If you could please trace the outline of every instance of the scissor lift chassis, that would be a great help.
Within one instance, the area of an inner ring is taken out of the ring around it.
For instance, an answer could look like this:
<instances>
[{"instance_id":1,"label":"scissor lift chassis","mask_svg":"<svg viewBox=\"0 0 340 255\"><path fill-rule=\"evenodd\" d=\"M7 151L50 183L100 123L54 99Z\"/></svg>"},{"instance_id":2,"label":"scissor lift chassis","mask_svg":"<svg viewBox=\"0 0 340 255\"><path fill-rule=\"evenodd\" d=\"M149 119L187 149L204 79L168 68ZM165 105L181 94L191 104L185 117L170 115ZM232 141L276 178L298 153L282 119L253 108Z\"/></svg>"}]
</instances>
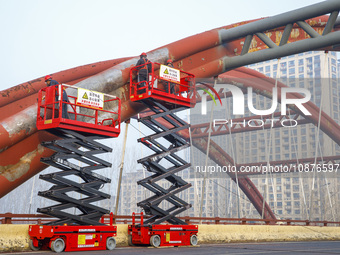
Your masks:
<instances>
[{"instance_id":1,"label":"scissor lift chassis","mask_svg":"<svg viewBox=\"0 0 340 255\"><path fill-rule=\"evenodd\" d=\"M129 225L128 229L129 233L130 239L129 241L131 245L151 245L156 247L161 246L184 246L197 245L197 241L198 225L168 225L160 224L158 225L150 225L146 226L136 225L138 226Z\"/></svg>"},{"instance_id":2,"label":"scissor lift chassis","mask_svg":"<svg viewBox=\"0 0 340 255\"><path fill-rule=\"evenodd\" d=\"M55 252L70 251L80 251L103 250L111 250L115 248L116 242L114 238L117 234L117 226L60 226L38 225L29 225L30 245L31 249L36 250L40 249L45 250L50 249Z\"/></svg>"}]
</instances>

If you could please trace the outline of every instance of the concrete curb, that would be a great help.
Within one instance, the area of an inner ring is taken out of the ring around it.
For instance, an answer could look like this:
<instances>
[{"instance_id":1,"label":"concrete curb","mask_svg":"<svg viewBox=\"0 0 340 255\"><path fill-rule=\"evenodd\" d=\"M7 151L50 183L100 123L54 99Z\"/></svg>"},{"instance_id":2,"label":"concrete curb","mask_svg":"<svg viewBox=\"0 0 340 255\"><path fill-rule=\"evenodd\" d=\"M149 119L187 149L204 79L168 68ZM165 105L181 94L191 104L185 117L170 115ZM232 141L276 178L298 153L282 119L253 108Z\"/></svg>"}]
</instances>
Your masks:
<instances>
[{"instance_id":1,"label":"concrete curb","mask_svg":"<svg viewBox=\"0 0 340 255\"><path fill-rule=\"evenodd\" d=\"M199 229L198 236L200 244L209 243L251 242L285 241L307 241L340 240L340 227L297 226L255 225L199 225ZM28 240L29 242L28 225L8 224L0 224L0 252L25 251L29 251ZM128 225L124 224L117 224L117 246L127 246L128 235L127 231Z\"/></svg>"},{"instance_id":2,"label":"concrete curb","mask_svg":"<svg viewBox=\"0 0 340 255\"><path fill-rule=\"evenodd\" d=\"M340 227L328 227L306 226L292 226L260 225L199 225L198 235L199 237L199 243L218 243L241 242L257 242L280 241L303 241L326 240L340 240Z\"/></svg>"}]
</instances>

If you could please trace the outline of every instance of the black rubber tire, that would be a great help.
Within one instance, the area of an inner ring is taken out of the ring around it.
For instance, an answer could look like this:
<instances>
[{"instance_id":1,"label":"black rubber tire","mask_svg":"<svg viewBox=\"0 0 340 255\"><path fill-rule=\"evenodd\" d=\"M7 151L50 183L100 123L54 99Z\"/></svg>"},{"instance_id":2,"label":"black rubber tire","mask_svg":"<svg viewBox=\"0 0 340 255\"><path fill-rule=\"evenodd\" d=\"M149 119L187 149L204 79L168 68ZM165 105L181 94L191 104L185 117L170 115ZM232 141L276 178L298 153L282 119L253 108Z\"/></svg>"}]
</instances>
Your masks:
<instances>
[{"instance_id":1,"label":"black rubber tire","mask_svg":"<svg viewBox=\"0 0 340 255\"><path fill-rule=\"evenodd\" d=\"M151 235L150 241L150 245L157 248L158 247L159 247L161 243L161 239L159 235L153 235L152 237Z\"/></svg>"},{"instance_id":2,"label":"black rubber tire","mask_svg":"<svg viewBox=\"0 0 340 255\"><path fill-rule=\"evenodd\" d=\"M40 246L36 247L33 245L33 241L31 238L29 241L29 246L31 250L36 251L40 250L41 249L41 245L39 241L39 245Z\"/></svg>"},{"instance_id":3,"label":"black rubber tire","mask_svg":"<svg viewBox=\"0 0 340 255\"><path fill-rule=\"evenodd\" d=\"M108 237L106 241L106 249L109 250L114 250L116 246L116 241L114 237Z\"/></svg>"},{"instance_id":4,"label":"black rubber tire","mask_svg":"<svg viewBox=\"0 0 340 255\"><path fill-rule=\"evenodd\" d=\"M131 246L135 246L135 243L134 245L132 241L132 237L130 234L128 237L128 245Z\"/></svg>"},{"instance_id":5,"label":"black rubber tire","mask_svg":"<svg viewBox=\"0 0 340 255\"><path fill-rule=\"evenodd\" d=\"M65 243L63 239L61 238L57 238L56 240L52 241L51 246L51 250L57 253L58 253L62 252L65 248Z\"/></svg>"},{"instance_id":6,"label":"black rubber tire","mask_svg":"<svg viewBox=\"0 0 340 255\"><path fill-rule=\"evenodd\" d=\"M192 246L196 246L198 243L198 239L196 235L192 235L190 238L190 243Z\"/></svg>"}]
</instances>

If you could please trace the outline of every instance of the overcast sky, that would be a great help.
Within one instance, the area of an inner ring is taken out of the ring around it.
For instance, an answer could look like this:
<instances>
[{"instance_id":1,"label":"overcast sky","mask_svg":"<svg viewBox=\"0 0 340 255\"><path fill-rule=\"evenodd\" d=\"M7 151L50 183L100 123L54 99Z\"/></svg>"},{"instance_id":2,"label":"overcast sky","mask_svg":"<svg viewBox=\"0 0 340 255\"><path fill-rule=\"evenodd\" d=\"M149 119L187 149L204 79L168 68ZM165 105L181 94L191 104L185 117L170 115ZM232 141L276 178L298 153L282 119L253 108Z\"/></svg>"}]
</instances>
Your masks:
<instances>
[{"instance_id":1,"label":"overcast sky","mask_svg":"<svg viewBox=\"0 0 340 255\"><path fill-rule=\"evenodd\" d=\"M271 16L323 1L319 0L282 0L278 1L268 0L179 0L164 1L158 0L144 1L86 0L0 0L0 29L1 33L0 48L0 64L1 74L0 91L21 83L52 73L78 66L105 60L138 55L144 51L149 51L180 39L212 29L238 22L256 18Z\"/></svg>"}]
</instances>

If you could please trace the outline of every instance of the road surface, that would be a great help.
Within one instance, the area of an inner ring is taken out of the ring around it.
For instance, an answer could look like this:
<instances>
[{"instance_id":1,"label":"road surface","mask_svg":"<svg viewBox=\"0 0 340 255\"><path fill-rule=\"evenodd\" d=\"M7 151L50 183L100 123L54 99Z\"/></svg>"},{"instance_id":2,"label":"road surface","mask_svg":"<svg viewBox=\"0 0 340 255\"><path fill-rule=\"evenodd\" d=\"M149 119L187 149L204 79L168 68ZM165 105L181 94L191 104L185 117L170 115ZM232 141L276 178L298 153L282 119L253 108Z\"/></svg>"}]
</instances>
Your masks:
<instances>
[{"instance_id":1,"label":"road surface","mask_svg":"<svg viewBox=\"0 0 340 255\"><path fill-rule=\"evenodd\" d=\"M210 254L219 255L232 254L243 255L254 254L258 255L263 254L274 254L272 255L281 254L297 255L316 254L340 254L340 241L315 241L311 242L281 242L259 243L243 243L221 244L205 244L195 247L172 247L162 248L140 247L118 247L112 251L96 251L95 254L102 255L106 254L119 255L133 255L137 254L154 255L170 255L174 254L189 255L205 255ZM8 254L12 255L17 254L37 255L46 254L56 254L51 251L39 251L37 252L28 252L6 253L2 253L2 255ZM63 253L66 255L89 255L95 253L92 251L82 252L71 252Z\"/></svg>"}]
</instances>

